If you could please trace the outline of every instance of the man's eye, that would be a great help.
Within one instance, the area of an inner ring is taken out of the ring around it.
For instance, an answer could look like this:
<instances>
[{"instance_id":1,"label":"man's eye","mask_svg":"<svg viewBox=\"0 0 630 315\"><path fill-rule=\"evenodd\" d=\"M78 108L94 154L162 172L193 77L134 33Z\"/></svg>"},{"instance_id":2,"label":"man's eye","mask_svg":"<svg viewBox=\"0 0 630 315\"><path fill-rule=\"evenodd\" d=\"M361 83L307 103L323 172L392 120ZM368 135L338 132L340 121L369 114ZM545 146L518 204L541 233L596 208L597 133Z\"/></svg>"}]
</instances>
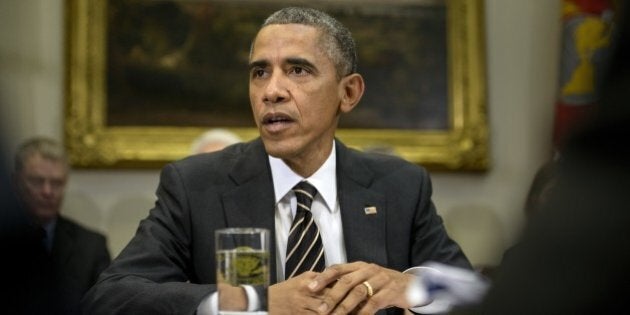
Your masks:
<instances>
[{"instance_id":1,"label":"man's eye","mask_svg":"<svg viewBox=\"0 0 630 315\"><path fill-rule=\"evenodd\" d=\"M64 181L60 180L52 180L51 182L51 186L53 186L53 188L58 189L62 188L64 185Z\"/></svg>"},{"instance_id":2,"label":"man's eye","mask_svg":"<svg viewBox=\"0 0 630 315\"><path fill-rule=\"evenodd\" d=\"M256 69L252 70L252 77L257 78L262 77L266 74L265 73L264 69Z\"/></svg>"},{"instance_id":3,"label":"man's eye","mask_svg":"<svg viewBox=\"0 0 630 315\"><path fill-rule=\"evenodd\" d=\"M30 177L26 179L28 180L27 181L32 184L36 185L41 184L45 181L44 178L36 177Z\"/></svg>"},{"instance_id":4,"label":"man's eye","mask_svg":"<svg viewBox=\"0 0 630 315\"><path fill-rule=\"evenodd\" d=\"M291 70L292 73L298 75L305 75L309 73L308 70L302 67L293 67Z\"/></svg>"}]
</instances>

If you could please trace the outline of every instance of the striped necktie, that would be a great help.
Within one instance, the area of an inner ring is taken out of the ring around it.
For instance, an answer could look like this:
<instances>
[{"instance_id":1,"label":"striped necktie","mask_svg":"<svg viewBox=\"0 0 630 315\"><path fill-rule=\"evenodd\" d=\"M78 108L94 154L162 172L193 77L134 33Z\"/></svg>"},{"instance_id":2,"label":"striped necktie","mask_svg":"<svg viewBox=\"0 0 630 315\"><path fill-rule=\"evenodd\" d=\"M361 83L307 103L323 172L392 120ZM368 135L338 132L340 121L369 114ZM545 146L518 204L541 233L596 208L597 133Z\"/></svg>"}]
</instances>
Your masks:
<instances>
[{"instance_id":1,"label":"striped necktie","mask_svg":"<svg viewBox=\"0 0 630 315\"><path fill-rule=\"evenodd\" d=\"M305 181L301 181L293 189L297 199L297 211L290 230L287 247L285 270L285 280L307 271L323 271L325 267L325 261L323 245L318 227L314 221L310 210L313 199L317 193L317 189Z\"/></svg>"}]
</instances>

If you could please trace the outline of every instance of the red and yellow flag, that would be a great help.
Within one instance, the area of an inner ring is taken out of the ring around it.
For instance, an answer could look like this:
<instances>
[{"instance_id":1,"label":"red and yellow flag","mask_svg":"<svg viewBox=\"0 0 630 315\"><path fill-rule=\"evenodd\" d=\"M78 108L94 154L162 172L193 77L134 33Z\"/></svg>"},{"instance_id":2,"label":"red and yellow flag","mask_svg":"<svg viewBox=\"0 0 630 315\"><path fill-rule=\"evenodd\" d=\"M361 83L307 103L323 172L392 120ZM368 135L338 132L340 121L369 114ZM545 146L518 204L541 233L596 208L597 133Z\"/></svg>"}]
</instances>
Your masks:
<instances>
[{"instance_id":1,"label":"red and yellow flag","mask_svg":"<svg viewBox=\"0 0 630 315\"><path fill-rule=\"evenodd\" d=\"M598 94L599 84L603 76L604 66L607 57L610 44L613 19L613 3L609 0L563 0L562 13L563 31L562 38L562 51L560 63L560 71L559 94L556 104L553 141L556 150L560 149L566 136L582 122L594 109L598 101Z\"/></svg>"}]
</instances>

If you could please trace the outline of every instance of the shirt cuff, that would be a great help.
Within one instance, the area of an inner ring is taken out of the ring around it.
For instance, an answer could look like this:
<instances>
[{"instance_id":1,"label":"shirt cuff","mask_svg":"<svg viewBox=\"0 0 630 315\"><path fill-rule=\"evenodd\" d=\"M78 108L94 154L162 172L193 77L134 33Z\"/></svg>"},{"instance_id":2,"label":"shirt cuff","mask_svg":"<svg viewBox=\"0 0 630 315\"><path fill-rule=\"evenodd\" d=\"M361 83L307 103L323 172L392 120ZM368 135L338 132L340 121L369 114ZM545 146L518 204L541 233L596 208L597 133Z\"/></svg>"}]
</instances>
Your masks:
<instances>
[{"instance_id":1,"label":"shirt cuff","mask_svg":"<svg viewBox=\"0 0 630 315\"><path fill-rule=\"evenodd\" d=\"M247 296L248 302L248 306L247 311L249 312L256 311L260 310L261 306L260 300L256 291L253 286L247 285L242 285L242 286L245 290Z\"/></svg>"},{"instance_id":2,"label":"shirt cuff","mask_svg":"<svg viewBox=\"0 0 630 315\"><path fill-rule=\"evenodd\" d=\"M213 292L205 297L201 302L197 309L197 315L218 315L218 292ZM247 298L248 302L247 312L256 311L260 309L260 300L256 291L252 286L247 285L243 285Z\"/></svg>"},{"instance_id":3,"label":"shirt cuff","mask_svg":"<svg viewBox=\"0 0 630 315\"><path fill-rule=\"evenodd\" d=\"M410 310L415 313L426 314L437 314L444 313L450 310L451 306L450 303L443 303L446 301L434 300L431 293L431 289L426 286L422 279L423 274L427 272L439 272L437 269L429 267L418 266L407 269L402 273L416 275L416 281L411 283L406 292L407 301L411 305Z\"/></svg>"},{"instance_id":4,"label":"shirt cuff","mask_svg":"<svg viewBox=\"0 0 630 315\"><path fill-rule=\"evenodd\" d=\"M202 300L197 309L197 315L217 315L218 313L218 292L214 292L209 294Z\"/></svg>"}]
</instances>

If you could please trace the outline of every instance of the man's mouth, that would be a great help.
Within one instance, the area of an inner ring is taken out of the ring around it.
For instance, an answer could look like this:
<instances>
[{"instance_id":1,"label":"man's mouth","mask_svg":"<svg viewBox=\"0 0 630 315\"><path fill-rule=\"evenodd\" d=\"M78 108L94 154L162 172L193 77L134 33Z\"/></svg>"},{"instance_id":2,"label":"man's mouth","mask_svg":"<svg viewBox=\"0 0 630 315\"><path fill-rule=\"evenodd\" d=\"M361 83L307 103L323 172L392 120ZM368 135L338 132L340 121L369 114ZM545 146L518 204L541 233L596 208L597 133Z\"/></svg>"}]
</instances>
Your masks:
<instances>
[{"instance_id":1,"label":"man's mouth","mask_svg":"<svg viewBox=\"0 0 630 315\"><path fill-rule=\"evenodd\" d=\"M294 120L290 117L284 114L280 114L276 113L277 114L269 114L264 116L263 120L263 124L266 125L280 124L284 123L288 123L293 121Z\"/></svg>"},{"instance_id":2,"label":"man's mouth","mask_svg":"<svg viewBox=\"0 0 630 315\"><path fill-rule=\"evenodd\" d=\"M264 129L271 133L277 133L282 131L288 128L295 121L291 117L285 114L277 113L272 114L268 114L264 116L262 121Z\"/></svg>"}]
</instances>

